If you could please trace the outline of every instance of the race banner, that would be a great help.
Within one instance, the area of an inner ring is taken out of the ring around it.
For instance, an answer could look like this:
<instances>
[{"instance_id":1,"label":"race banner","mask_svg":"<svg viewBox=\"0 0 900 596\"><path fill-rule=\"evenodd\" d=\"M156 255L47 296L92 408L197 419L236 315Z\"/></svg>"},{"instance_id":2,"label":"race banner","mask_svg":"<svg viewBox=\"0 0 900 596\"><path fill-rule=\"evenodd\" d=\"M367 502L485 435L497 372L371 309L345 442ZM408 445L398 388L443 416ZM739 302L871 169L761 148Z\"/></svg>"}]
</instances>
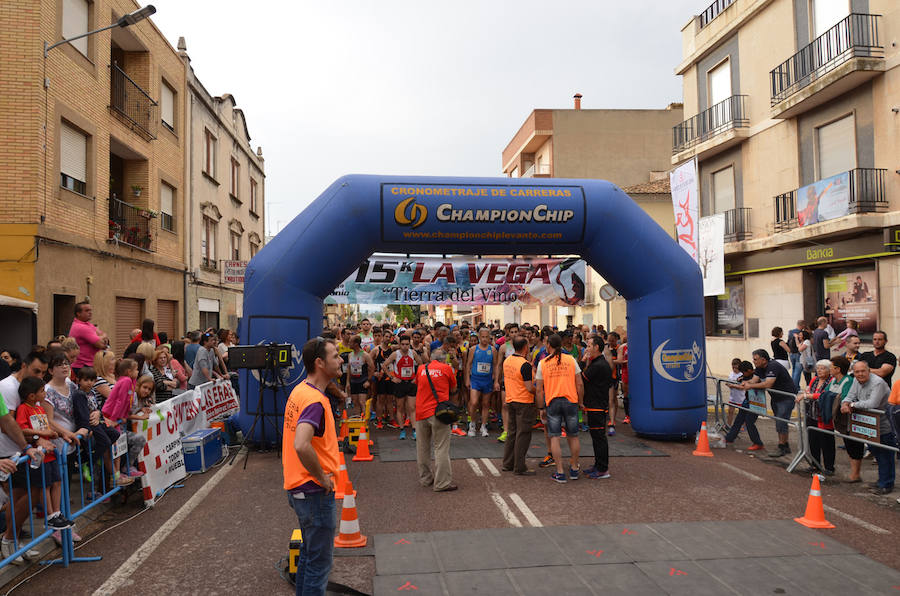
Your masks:
<instances>
[{"instance_id":1,"label":"race banner","mask_svg":"<svg viewBox=\"0 0 900 596\"><path fill-rule=\"evenodd\" d=\"M724 247L725 217L724 213L700 218L699 249L699 264L703 278L704 296L717 296L725 293Z\"/></svg>"},{"instance_id":2,"label":"race banner","mask_svg":"<svg viewBox=\"0 0 900 596\"><path fill-rule=\"evenodd\" d=\"M168 487L186 477L181 439L181 435L172 423L174 419L170 414L168 401L154 408L148 420L134 421L132 428L134 432L143 436L146 440L139 463L131 462L145 474L141 478L144 505L151 508Z\"/></svg>"},{"instance_id":3,"label":"race banner","mask_svg":"<svg viewBox=\"0 0 900 596\"><path fill-rule=\"evenodd\" d=\"M478 259L469 257L430 257L410 259L399 257L372 257L366 261L325 299L325 304L436 304L441 305L464 304L472 305L497 304L535 304L563 306L584 305L588 266L582 259L573 258Z\"/></svg>"},{"instance_id":4,"label":"race banner","mask_svg":"<svg viewBox=\"0 0 900 596\"><path fill-rule=\"evenodd\" d=\"M804 226L843 216L849 213L850 190L849 183L850 172L845 172L834 176L820 180L810 185L799 188L796 192L798 226Z\"/></svg>"},{"instance_id":5,"label":"race banner","mask_svg":"<svg viewBox=\"0 0 900 596\"><path fill-rule=\"evenodd\" d=\"M230 381L226 379L220 379L198 386L195 391L199 394L199 403L207 424L224 420L236 413L240 410L239 400Z\"/></svg>"},{"instance_id":6,"label":"race banner","mask_svg":"<svg viewBox=\"0 0 900 596\"><path fill-rule=\"evenodd\" d=\"M689 161L670 172L670 183L676 226L676 232L678 243L694 260L698 262L699 226L699 188L697 174L696 159Z\"/></svg>"}]
</instances>

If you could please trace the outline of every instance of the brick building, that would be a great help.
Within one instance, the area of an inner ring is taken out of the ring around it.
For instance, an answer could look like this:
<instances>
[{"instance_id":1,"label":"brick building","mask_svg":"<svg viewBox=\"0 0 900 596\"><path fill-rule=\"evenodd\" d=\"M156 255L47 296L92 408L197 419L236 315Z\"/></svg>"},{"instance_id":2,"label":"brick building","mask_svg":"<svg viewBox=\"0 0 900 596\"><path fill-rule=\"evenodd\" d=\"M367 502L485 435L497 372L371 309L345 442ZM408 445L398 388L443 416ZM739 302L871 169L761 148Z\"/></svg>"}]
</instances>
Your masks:
<instances>
[{"instance_id":1,"label":"brick building","mask_svg":"<svg viewBox=\"0 0 900 596\"><path fill-rule=\"evenodd\" d=\"M145 316L157 320L157 329L175 336L184 332L185 281L184 158L186 130L184 62L149 19L125 28L116 28L43 52L44 45L106 26L139 6L130 0L4 0L0 5L0 42L4 53L0 65L0 164L0 296L0 325L4 330L3 343L20 350L69 330L74 304L88 296L94 307L94 322L111 336L113 348L120 352L127 344L128 334ZM35 328L29 331L19 312L40 303Z\"/></svg>"}]
</instances>

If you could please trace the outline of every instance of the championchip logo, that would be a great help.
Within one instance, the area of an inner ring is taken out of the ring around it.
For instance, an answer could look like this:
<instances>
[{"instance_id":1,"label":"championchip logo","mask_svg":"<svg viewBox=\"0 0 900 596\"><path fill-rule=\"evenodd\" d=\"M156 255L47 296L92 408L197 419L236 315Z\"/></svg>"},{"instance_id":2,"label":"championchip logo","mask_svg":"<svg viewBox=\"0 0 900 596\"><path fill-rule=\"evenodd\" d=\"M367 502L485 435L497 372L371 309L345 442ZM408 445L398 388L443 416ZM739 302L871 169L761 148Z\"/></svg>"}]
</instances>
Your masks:
<instances>
[{"instance_id":1,"label":"championchip logo","mask_svg":"<svg viewBox=\"0 0 900 596\"><path fill-rule=\"evenodd\" d=\"M394 210L394 218L396 223L403 226L410 225L413 230L425 222L428 212L427 208L423 205L417 204L414 197L410 197L400 202Z\"/></svg>"},{"instance_id":2,"label":"championchip logo","mask_svg":"<svg viewBox=\"0 0 900 596\"><path fill-rule=\"evenodd\" d=\"M660 376L669 381L676 382L690 382L699 377L703 371L703 350L695 340L691 348L665 349L671 339L667 339L657 346L653 354L652 362L655 370Z\"/></svg>"}]
</instances>

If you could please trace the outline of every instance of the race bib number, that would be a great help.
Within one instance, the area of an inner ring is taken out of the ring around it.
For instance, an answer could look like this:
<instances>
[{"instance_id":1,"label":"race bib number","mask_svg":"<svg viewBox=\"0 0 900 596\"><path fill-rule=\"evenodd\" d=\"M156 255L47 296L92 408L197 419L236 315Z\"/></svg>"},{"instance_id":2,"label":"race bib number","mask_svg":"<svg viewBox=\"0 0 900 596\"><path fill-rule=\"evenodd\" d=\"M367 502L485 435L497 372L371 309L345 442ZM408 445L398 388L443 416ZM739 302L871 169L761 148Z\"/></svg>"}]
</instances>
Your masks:
<instances>
[{"instance_id":1,"label":"race bib number","mask_svg":"<svg viewBox=\"0 0 900 596\"><path fill-rule=\"evenodd\" d=\"M412 377L413 375L413 367L402 367L400 373L401 377L408 379Z\"/></svg>"},{"instance_id":2,"label":"race bib number","mask_svg":"<svg viewBox=\"0 0 900 596\"><path fill-rule=\"evenodd\" d=\"M346 374L348 371L349 366L347 363L343 363L345 364L342 364L342 373Z\"/></svg>"},{"instance_id":3,"label":"race bib number","mask_svg":"<svg viewBox=\"0 0 900 596\"><path fill-rule=\"evenodd\" d=\"M357 363L353 363L350 367L350 371L353 376L361 376L363 368L361 364Z\"/></svg>"},{"instance_id":4,"label":"race bib number","mask_svg":"<svg viewBox=\"0 0 900 596\"><path fill-rule=\"evenodd\" d=\"M476 365L476 369L477 373L482 374L489 374L491 371L491 364L486 362L478 362Z\"/></svg>"},{"instance_id":5,"label":"race bib number","mask_svg":"<svg viewBox=\"0 0 900 596\"><path fill-rule=\"evenodd\" d=\"M32 414L29 418L32 429L37 430L43 430L49 428L48 420L46 414Z\"/></svg>"}]
</instances>

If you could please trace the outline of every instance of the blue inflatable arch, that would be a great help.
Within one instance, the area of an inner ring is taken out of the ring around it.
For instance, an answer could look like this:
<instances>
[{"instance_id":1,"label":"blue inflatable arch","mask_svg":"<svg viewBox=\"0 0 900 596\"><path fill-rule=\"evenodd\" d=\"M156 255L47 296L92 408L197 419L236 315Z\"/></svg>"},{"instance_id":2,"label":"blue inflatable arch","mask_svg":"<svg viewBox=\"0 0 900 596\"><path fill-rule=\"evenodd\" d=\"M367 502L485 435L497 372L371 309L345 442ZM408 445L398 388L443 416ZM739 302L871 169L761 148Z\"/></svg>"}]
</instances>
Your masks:
<instances>
[{"instance_id":1,"label":"blue inflatable arch","mask_svg":"<svg viewBox=\"0 0 900 596\"><path fill-rule=\"evenodd\" d=\"M373 252L457 254L579 254L627 299L631 418L634 429L644 435L671 439L695 434L706 417L705 356L702 279L698 266L659 225L618 188L609 182L594 180L421 177L350 175L337 180L274 238L249 262L245 279L243 316L239 331L242 345L265 342L292 343L296 348L295 366L285 375L289 390L306 375L298 356L303 343L322 332L323 299ZM239 424L247 434L257 409L259 385L256 376L241 370L241 408ZM263 404L265 412L283 414L285 400L267 391ZM253 437L259 438L259 423Z\"/></svg>"}]
</instances>

